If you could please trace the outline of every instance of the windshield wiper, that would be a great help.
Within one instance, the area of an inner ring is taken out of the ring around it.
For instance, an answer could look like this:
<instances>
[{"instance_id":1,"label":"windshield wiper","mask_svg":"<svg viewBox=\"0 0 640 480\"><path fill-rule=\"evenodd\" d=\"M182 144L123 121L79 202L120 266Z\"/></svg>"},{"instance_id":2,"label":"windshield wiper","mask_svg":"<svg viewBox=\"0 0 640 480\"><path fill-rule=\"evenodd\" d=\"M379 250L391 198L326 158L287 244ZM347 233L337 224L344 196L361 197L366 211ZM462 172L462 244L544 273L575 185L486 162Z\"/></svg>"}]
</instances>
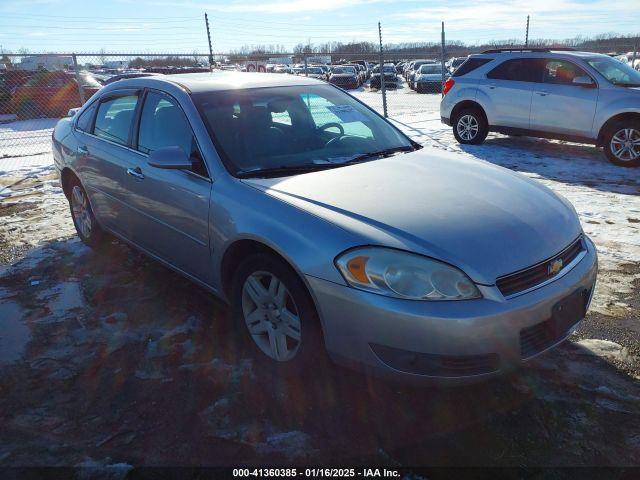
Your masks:
<instances>
[{"instance_id":1,"label":"windshield wiper","mask_svg":"<svg viewBox=\"0 0 640 480\"><path fill-rule=\"evenodd\" d=\"M267 168L259 168L247 170L242 170L236 173L237 178L259 178L272 177L287 176L338 167L344 164L340 163L313 163L300 165L271 167Z\"/></svg>"},{"instance_id":2,"label":"windshield wiper","mask_svg":"<svg viewBox=\"0 0 640 480\"><path fill-rule=\"evenodd\" d=\"M370 152L358 155L353 157L344 163L356 163L367 160L380 157L387 157L400 152L407 152L419 149L413 145L408 146L396 147L378 151Z\"/></svg>"}]
</instances>

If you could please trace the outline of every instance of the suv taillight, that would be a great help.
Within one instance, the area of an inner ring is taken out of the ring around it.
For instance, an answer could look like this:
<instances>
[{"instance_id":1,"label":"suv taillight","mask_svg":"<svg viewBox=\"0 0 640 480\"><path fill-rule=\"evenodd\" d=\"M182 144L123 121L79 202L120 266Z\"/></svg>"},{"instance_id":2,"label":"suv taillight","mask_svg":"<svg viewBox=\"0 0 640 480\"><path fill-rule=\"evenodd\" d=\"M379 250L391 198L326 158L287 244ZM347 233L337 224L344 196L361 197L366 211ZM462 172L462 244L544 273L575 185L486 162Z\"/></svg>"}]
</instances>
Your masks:
<instances>
[{"instance_id":1,"label":"suv taillight","mask_svg":"<svg viewBox=\"0 0 640 480\"><path fill-rule=\"evenodd\" d=\"M454 86L455 82L453 78L451 77L445 81L443 89L443 96L447 94L451 89Z\"/></svg>"}]
</instances>

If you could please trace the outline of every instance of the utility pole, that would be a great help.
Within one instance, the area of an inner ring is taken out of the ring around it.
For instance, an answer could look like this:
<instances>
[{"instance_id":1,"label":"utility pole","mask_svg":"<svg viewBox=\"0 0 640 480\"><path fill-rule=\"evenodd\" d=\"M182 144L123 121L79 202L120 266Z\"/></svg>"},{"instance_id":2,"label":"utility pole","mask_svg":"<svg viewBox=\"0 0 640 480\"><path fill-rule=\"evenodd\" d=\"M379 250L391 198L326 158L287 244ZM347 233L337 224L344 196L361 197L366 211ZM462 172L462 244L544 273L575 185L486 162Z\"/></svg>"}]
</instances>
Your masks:
<instances>
[{"instance_id":1,"label":"utility pole","mask_svg":"<svg viewBox=\"0 0 640 480\"><path fill-rule=\"evenodd\" d=\"M441 75L441 92L444 97L445 74L445 34L444 21L441 24L441 66L442 70Z\"/></svg>"},{"instance_id":2,"label":"utility pole","mask_svg":"<svg viewBox=\"0 0 640 480\"><path fill-rule=\"evenodd\" d=\"M385 119L388 115L387 108L386 94L384 74L384 60L382 39L381 28L381 24L382 23L378 22L379 36L380 68L380 73L381 91L383 103L383 111Z\"/></svg>"},{"instance_id":3,"label":"utility pole","mask_svg":"<svg viewBox=\"0 0 640 480\"><path fill-rule=\"evenodd\" d=\"M638 47L638 43L636 41L634 44L632 58L631 67L635 69L636 67L635 63L636 61Z\"/></svg>"},{"instance_id":4,"label":"utility pole","mask_svg":"<svg viewBox=\"0 0 640 480\"><path fill-rule=\"evenodd\" d=\"M214 60L213 59L212 44L210 30L209 24L208 17L207 13L205 13L205 19L207 35L208 39L209 53L209 58L210 70L213 69Z\"/></svg>"},{"instance_id":5,"label":"utility pole","mask_svg":"<svg viewBox=\"0 0 640 480\"><path fill-rule=\"evenodd\" d=\"M525 40L525 46L529 46L528 45L529 29L530 17L531 16L527 15L526 29Z\"/></svg>"}]
</instances>

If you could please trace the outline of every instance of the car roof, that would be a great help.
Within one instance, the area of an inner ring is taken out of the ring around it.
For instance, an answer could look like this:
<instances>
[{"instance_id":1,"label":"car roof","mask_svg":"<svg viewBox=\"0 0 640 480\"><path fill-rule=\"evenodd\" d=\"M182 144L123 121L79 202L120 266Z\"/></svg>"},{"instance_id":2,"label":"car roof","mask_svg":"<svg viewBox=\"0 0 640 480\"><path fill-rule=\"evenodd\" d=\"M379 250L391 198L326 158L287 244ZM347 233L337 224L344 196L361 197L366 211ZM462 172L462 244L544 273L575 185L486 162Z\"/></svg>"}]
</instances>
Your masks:
<instances>
[{"instance_id":1,"label":"car roof","mask_svg":"<svg viewBox=\"0 0 640 480\"><path fill-rule=\"evenodd\" d=\"M252 88L300 85L325 85L326 83L322 81L302 76L292 76L277 74L250 72L222 71L192 73L165 75L158 75L120 80L116 82L121 86L157 86L162 83L170 83L175 84L193 93Z\"/></svg>"},{"instance_id":2,"label":"car roof","mask_svg":"<svg viewBox=\"0 0 640 480\"><path fill-rule=\"evenodd\" d=\"M555 50L551 49L547 51L533 51L529 50L515 51L489 52L485 52L478 54L469 55L475 57L482 57L497 58L511 56L518 58L519 57L566 57L592 58L599 57L607 57L607 55L593 52L566 50Z\"/></svg>"}]
</instances>

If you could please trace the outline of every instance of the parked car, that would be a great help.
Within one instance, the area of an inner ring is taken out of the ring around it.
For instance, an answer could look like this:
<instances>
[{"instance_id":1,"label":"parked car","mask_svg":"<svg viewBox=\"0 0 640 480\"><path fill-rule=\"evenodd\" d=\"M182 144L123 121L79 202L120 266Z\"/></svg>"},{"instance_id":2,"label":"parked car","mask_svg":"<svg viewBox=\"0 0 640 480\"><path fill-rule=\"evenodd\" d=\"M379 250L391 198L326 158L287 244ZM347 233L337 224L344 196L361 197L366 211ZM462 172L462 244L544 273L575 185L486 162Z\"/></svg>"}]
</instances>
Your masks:
<instances>
[{"instance_id":1,"label":"parked car","mask_svg":"<svg viewBox=\"0 0 640 480\"><path fill-rule=\"evenodd\" d=\"M392 64L384 64L383 68L384 74L385 88L398 88L398 78L396 72L395 66ZM370 88L375 89L381 89L381 83L380 68L378 64L373 68L370 83Z\"/></svg>"},{"instance_id":2,"label":"parked car","mask_svg":"<svg viewBox=\"0 0 640 480\"><path fill-rule=\"evenodd\" d=\"M574 331L588 308L596 277L596 248L584 233L572 205L542 185L505 168L418 146L380 115L350 95L319 80L282 75L218 72L121 80L105 87L73 117L60 120L53 132L54 160L78 235L89 247L98 247L113 234L229 302L236 333L228 339L241 338L258 361L283 373L311 374L326 351L336 362L412 383L479 381L514 369L561 342Z\"/></svg>"},{"instance_id":3,"label":"parked car","mask_svg":"<svg viewBox=\"0 0 640 480\"><path fill-rule=\"evenodd\" d=\"M360 75L354 66L339 65L331 67L331 73L329 78L329 82L342 88L349 89L354 89L360 87Z\"/></svg>"},{"instance_id":4,"label":"parked car","mask_svg":"<svg viewBox=\"0 0 640 480\"><path fill-rule=\"evenodd\" d=\"M369 79L371 75L371 67L369 63L367 61L363 60L359 60L352 63L362 65L365 76L364 74L364 79L365 81Z\"/></svg>"},{"instance_id":5,"label":"parked car","mask_svg":"<svg viewBox=\"0 0 640 480\"><path fill-rule=\"evenodd\" d=\"M13 113L11 98L16 88L24 83L34 72L31 72L19 70L9 70L0 73L0 113Z\"/></svg>"},{"instance_id":6,"label":"parked car","mask_svg":"<svg viewBox=\"0 0 640 480\"><path fill-rule=\"evenodd\" d=\"M466 61L467 57L452 57L452 58L448 60L445 64L446 69L447 67L448 73L453 73L460 65Z\"/></svg>"},{"instance_id":7,"label":"parked car","mask_svg":"<svg viewBox=\"0 0 640 480\"><path fill-rule=\"evenodd\" d=\"M640 73L629 66L606 55L584 52L537 49L512 51L504 49L487 51L470 57L445 84L440 109L442 120L453 127L454 136L461 143L477 144L483 142L489 131L590 143L603 148L608 160L617 165L629 167L640 165Z\"/></svg>"},{"instance_id":8,"label":"parked car","mask_svg":"<svg viewBox=\"0 0 640 480\"><path fill-rule=\"evenodd\" d=\"M365 83L366 81L366 74L362 65L354 63L350 63L348 64L344 64L340 66L347 67L353 67L355 70L358 76L358 80L359 86Z\"/></svg>"},{"instance_id":9,"label":"parked car","mask_svg":"<svg viewBox=\"0 0 640 480\"><path fill-rule=\"evenodd\" d=\"M442 90L443 81L442 80L443 76L442 75L443 72L441 64L424 64L417 70L413 84L413 89L420 93L440 93Z\"/></svg>"},{"instance_id":10,"label":"parked car","mask_svg":"<svg viewBox=\"0 0 640 480\"><path fill-rule=\"evenodd\" d=\"M324 71L319 67L307 67L307 69L302 71L300 75L305 75L311 78L315 78L321 80L326 80L326 75Z\"/></svg>"},{"instance_id":11,"label":"parked car","mask_svg":"<svg viewBox=\"0 0 640 480\"><path fill-rule=\"evenodd\" d=\"M32 76L22 85L14 89L11 101L13 110L19 118L24 119L44 116L53 118L65 116L69 110L81 106L81 99L75 73L63 71L39 71ZM84 92L85 100L89 99L92 95L100 89L102 85L90 74L82 71L79 75Z\"/></svg>"},{"instance_id":12,"label":"parked car","mask_svg":"<svg viewBox=\"0 0 640 480\"><path fill-rule=\"evenodd\" d=\"M414 62L411 68L406 75L406 80L408 85L411 89L415 90L415 77L417 72L421 67L421 66L426 64L433 65L441 65L432 60L420 60Z\"/></svg>"}]
</instances>

